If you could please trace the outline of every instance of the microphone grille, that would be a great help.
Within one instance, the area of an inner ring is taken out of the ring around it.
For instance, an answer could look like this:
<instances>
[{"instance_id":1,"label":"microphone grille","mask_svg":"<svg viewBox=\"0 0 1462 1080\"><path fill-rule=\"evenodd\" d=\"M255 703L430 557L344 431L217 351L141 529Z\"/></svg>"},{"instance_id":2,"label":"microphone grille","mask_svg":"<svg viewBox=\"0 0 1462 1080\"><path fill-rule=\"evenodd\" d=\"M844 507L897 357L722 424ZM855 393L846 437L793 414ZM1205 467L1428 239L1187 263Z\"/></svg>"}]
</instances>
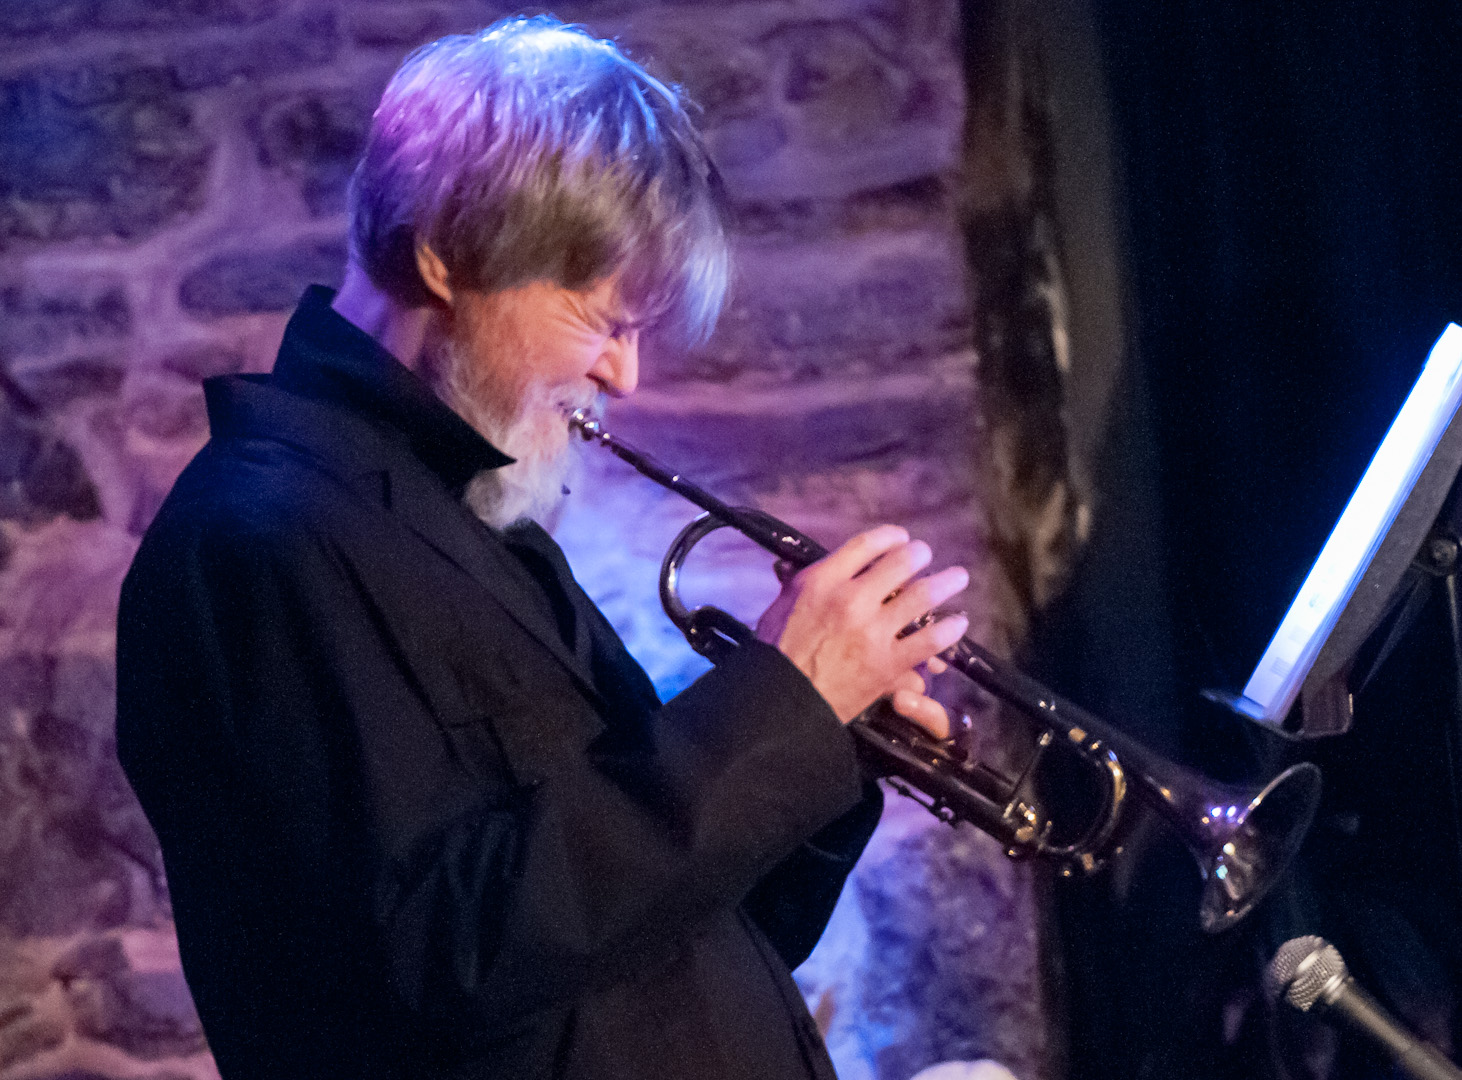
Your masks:
<instances>
[{"instance_id":1,"label":"microphone grille","mask_svg":"<svg viewBox=\"0 0 1462 1080\"><path fill-rule=\"evenodd\" d=\"M1311 935L1291 939L1279 948L1265 972L1264 981L1266 996L1273 1002L1283 995L1291 1006L1307 1012L1320 997L1325 986L1337 977L1343 978L1347 973L1346 965L1338 951L1321 937Z\"/></svg>"}]
</instances>

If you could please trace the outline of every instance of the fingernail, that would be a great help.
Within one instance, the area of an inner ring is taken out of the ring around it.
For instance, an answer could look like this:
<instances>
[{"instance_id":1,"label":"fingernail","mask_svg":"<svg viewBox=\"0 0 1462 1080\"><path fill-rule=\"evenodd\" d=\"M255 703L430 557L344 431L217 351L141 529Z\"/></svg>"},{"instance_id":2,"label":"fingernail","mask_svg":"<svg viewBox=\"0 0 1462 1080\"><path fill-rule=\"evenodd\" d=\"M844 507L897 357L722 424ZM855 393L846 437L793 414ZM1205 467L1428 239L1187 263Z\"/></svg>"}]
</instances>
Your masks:
<instances>
[{"instance_id":1,"label":"fingernail","mask_svg":"<svg viewBox=\"0 0 1462 1080\"><path fill-rule=\"evenodd\" d=\"M969 625L969 619L962 615L955 615L939 621L935 630L935 640L946 646L953 644L962 638L968 629Z\"/></svg>"}]
</instances>

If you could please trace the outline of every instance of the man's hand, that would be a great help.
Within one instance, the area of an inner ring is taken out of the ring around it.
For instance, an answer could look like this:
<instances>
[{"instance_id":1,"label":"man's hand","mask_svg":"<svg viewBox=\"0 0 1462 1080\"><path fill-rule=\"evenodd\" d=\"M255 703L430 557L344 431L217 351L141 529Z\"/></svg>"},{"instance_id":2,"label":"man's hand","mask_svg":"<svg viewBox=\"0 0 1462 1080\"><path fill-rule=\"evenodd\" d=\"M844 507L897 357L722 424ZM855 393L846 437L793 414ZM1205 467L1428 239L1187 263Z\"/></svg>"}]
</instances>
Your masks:
<instances>
[{"instance_id":1,"label":"man's hand","mask_svg":"<svg viewBox=\"0 0 1462 1080\"><path fill-rule=\"evenodd\" d=\"M932 660L936 668L943 668L936 655L960 639L969 625L964 615L946 616L901 639L899 632L968 586L968 572L957 566L926 577L916 577L932 560L930 548L897 526L883 525L859 534L822 560L785 579L782 592L758 621L757 637L778 647L811 681L844 724L855 718L878 698L890 694L894 709L941 739L948 736L948 719L943 707L929 697L919 667Z\"/></svg>"}]
</instances>

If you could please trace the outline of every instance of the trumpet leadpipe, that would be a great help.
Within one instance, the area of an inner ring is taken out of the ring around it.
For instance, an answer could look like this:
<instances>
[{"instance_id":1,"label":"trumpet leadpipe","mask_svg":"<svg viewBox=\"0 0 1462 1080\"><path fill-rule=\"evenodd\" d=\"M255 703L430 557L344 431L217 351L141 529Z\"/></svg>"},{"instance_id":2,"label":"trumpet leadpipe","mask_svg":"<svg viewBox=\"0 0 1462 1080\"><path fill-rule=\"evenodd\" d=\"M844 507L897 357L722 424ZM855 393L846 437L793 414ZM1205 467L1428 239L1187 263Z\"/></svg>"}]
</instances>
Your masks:
<instances>
[{"instance_id":1,"label":"trumpet leadpipe","mask_svg":"<svg viewBox=\"0 0 1462 1080\"><path fill-rule=\"evenodd\" d=\"M627 445L604 430L600 422L582 407L568 414L567 421L571 430L577 432L585 441L597 443L650 479L692 502L724 524L738 531L777 558L788 562L800 569L818 561L830 553L821 544L787 525L761 513L731 506L642 451Z\"/></svg>"}]
</instances>

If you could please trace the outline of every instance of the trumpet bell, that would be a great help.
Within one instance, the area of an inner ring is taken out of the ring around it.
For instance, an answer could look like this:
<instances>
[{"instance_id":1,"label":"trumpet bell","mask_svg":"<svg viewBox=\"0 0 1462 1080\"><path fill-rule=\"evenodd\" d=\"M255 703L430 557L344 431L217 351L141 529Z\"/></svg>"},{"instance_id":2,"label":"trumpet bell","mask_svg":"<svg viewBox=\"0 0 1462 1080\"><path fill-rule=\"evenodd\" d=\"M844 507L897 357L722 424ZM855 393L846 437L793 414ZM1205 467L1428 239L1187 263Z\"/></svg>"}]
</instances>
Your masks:
<instances>
[{"instance_id":1,"label":"trumpet bell","mask_svg":"<svg viewBox=\"0 0 1462 1080\"><path fill-rule=\"evenodd\" d=\"M1316 765L1306 762L1291 766L1270 780L1258 793L1247 799L1211 799L1209 806L1197 808L1179 828L1186 833L1205 882L1200 907L1200 923L1205 932L1218 932L1238 922L1260 901L1297 853L1314 818L1321 794L1321 773Z\"/></svg>"}]
</instances>

